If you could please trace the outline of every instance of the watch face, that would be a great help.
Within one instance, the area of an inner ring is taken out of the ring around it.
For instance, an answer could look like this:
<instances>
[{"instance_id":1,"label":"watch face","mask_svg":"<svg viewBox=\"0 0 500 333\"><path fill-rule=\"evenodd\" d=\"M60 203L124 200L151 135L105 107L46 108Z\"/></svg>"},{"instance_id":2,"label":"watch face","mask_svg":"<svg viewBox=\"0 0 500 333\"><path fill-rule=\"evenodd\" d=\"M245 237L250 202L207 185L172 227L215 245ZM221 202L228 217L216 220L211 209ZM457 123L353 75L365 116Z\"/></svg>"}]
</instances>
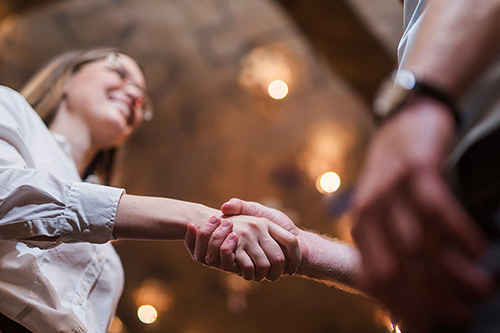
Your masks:
<instances>
[{"instance_id":1,"label":"watch face","mask_svg":"<svg viewBox=\"0 0 500 333\"><path fill-rule=\"evenodd\" d=\"M416 78L409 70L400 70L392 74L391 78L386 79L381 85L379 91L374 100L373 107L377 116L384 118L388 116L403 105L409 98L411 96L416 84Z\"/></svg>"},{"instance_id":2,"label":"watch face","mask_svg":"<svg viewBox=\"0 0 500 333\"><path fill-rule=\"evenodd\" d=\"M396 75L394 79L394 81L395 85L400 86L405 89L410 90L414 89L415 86L417 81L416 78L413 73L407 70L399 70Z\"/></svg>"}]
</instances>

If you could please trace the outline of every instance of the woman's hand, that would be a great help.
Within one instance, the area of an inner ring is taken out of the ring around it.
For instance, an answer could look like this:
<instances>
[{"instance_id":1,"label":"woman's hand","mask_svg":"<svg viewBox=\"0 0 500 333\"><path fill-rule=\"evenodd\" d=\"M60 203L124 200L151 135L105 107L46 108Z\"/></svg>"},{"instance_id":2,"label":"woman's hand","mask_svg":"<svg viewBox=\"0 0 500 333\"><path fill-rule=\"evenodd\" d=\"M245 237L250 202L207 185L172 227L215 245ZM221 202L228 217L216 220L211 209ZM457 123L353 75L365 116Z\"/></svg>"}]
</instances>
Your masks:
<instances>
[{"instance_id":1,"label":"woman's hand","mask_svg":"<svg viewBox=\"0 0 500 333\"><path fill-rule=\"evenodd\" d=\"M222 221L220 217L213 217L198 230L195 225L188 225L185 240L186 247L195 261L217 268L242 275L247 280L260 281L264 279L275 281L284 273L289 274L295 272L301 263L301 253L296 236L267 219L252 216L238 215Z\"/></svg>"}]
</instances>

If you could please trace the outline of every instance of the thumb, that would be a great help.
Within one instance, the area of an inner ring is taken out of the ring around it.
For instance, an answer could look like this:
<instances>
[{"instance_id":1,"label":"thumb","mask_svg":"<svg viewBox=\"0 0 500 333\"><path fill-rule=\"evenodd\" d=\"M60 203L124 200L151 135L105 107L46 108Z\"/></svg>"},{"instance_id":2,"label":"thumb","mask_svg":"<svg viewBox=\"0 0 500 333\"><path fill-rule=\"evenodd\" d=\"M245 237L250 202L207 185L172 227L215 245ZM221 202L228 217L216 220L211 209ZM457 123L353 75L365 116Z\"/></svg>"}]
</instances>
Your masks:
<instances>
[{"instance_id":1,"label":"thumb","mask_svg":"<svg viewBox=\"0 0 500 333\"><path fill-rule=\"evenodd\" d=\"M262 205L256 202L250 202L235 198L232 198L227 202L222 205L221 210L224 215L248 215L258 217L267 217L268 214L262 209L263 207Z\"/></svg>"},{"instance_id":2,"label":"thumb","mask_svg":"<svg viewBox=\"0 0 500 333\"><path fill-rule=\"evenodd\" d=\"M243 204L242 200L234 198L233 198L221 205L221 210L224 215L228 215L229 216L234 215L238 215L242 214L242 208Z\"/></svg>"},{"instance_id":3,"label":"thumb","mask_svg":"<svg viewBox=\"0 0 500 333\"><path fill-rule=\"evenodd\" d=\"M196 237L198 233L198 228L193 224L189 224L186 231L184 241L185 246L192 258L194 258L194 252L196 240Z\"/></svg>"}]
</instances>

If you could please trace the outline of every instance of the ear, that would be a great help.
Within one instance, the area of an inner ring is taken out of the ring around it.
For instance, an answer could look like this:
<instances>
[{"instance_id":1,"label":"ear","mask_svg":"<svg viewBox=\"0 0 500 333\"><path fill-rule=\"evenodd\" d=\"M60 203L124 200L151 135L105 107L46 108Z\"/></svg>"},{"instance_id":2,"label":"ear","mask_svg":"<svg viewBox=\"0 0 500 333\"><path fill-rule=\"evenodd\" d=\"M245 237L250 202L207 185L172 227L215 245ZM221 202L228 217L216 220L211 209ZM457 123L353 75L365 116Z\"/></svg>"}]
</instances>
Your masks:
<instances>
[{"instance_id":1,"label":"ear","mask_svg":"<svg viewBox=\"0 0 500 333\"><path fill-rule=\"evenodd\" d=\"M66 99L68 92L72 83L72 78L70 75L65 81L62 88L62 99Z\"/></svg>"}]
</instances>

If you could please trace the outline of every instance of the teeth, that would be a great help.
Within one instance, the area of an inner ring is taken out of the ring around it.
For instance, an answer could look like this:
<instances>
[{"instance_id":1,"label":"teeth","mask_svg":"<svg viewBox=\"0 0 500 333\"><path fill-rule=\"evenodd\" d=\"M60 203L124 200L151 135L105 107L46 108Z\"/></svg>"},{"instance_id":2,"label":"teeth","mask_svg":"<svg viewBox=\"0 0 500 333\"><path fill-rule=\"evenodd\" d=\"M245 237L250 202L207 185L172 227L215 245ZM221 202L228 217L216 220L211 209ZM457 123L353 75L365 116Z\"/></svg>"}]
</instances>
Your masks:
<instances>
[{"instance_id":1,"label":"teeth","mask_svg":"<svg viewBox=\"0 0 500 333\"><path fill-rule=\"evenodd\" d=\"M126 110L128 114L129 109L129 105L125 102L121 100L116 99L112 99L111 102L112 103L117 106L122 110Z\"/></svg>"}]
</instances>

